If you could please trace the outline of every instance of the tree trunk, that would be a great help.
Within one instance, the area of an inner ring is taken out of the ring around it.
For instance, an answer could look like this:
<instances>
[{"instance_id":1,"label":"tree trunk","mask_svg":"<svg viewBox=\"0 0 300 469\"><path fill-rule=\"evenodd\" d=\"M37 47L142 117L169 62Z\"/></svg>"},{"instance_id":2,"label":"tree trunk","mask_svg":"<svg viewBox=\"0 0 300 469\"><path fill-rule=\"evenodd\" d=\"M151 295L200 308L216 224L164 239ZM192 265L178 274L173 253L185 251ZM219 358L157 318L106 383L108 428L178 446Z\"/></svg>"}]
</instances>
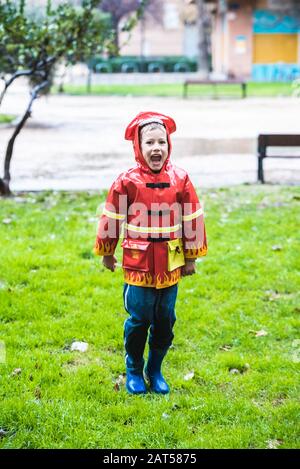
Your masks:
<instances>
[{"instance_id":1,"label":"tree trunk","mask_svg":"<svg viewBox=\"0 0 300 469\"><path fill-rule=\"evenodd\" d=\"M9 186L4 180L0 178L0 196L5 196L7 197L11 195L11 192Z\"/></svg>"},{"instance_id":2,"label":"tree trunk","mask_svg":"<svg viewBox=\"0 0 300 469\"><path fill-rule=\"evenodd\" d=\"M0 107L2 103L2 102L8 87L9 86L5 80L6 79L2 79L4 80L4 87L0 95Z\"/></svg>"},{"instance_id":3,"label":"tree trunk","mask_svg":"<svg viewBox=\"0 0 300 469\"><path fill-rule=\"evenodd\" d=\"M23 116L20 120L15 129L8 143L5 156L4 167L4 177L1 179L0 177L0 195L6 196L11 194L10 187L10 178L11 180L10 171L10 167L13 151L14 145L16 138L24 126L28 118L30 117L32 105L34 101L38 96L39 91L45 87L50 83L46 79L44 82L34 88L31 93L31 98L27 108Z\"/></svg>"},{"instance_id":4,"label":"tree trunk","mask_svg":"<svg viewBox=\"0 0 300 469\"><path fill-rule=\"evenodd\" d=\"M198 71L206 78L208 77L210 68L209 66L208 47L208 41L206 37L205 24L205 16L206 14L204 4L204 0L196 0L198 11L198 18L197 22L198 30L198 36L199 40L198 47L199 52L198 55Z\"/></svg>"},{"instance_id":5,"label":"tree trunk","mask_svg":"<svg viewBox=\"0 0 300 469\"><path fill-rule=\"evenodd\" d=\"M113 28L115 33L114 38L115 53L119 53L119 23L120 19L118 18L114 18L113 21Z\"/></svg>"}]
</instances>

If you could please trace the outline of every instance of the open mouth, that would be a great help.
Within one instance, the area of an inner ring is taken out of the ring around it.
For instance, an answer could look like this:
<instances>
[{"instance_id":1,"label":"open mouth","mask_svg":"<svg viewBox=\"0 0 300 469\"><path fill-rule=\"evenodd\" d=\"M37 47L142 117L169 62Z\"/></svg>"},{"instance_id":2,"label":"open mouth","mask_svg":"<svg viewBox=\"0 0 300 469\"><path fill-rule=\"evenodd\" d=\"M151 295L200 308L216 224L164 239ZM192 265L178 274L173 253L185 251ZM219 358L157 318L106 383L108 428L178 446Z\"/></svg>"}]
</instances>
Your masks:
<instances>
[{"instance_id":1,"label":"open mouth","mask_svg":"<svg viewBox=\"0 0 300 469\"><path fill-rule=\"evenodd\" d=\"M160 163L162 158L161 155L152 155L150 159L151 159L151 162L156 163Z\"/></svg>"}]
</instances>

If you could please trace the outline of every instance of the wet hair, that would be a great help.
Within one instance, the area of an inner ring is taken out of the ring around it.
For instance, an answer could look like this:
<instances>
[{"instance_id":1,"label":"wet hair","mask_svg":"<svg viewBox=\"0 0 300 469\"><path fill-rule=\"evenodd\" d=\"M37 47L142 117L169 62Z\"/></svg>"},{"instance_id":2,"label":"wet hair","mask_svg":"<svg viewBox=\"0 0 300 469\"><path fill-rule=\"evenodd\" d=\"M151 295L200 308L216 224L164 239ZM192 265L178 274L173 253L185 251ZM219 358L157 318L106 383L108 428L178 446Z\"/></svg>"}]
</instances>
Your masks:
<instances>
[{"instance_id":1,"label":"wet hair","mask_svg":"<svg viewBox=\"0 0 300 469\"><path fill-rule=\"evenodd\" d=\"M164 129L167 135L166 129L163 123L155 122L151 122L144 125L140 126L139 131L139 143L141 144L142 135L144 132L144 130L151 130L160 129L160 130Z\"/></svg>"}]
</instances>

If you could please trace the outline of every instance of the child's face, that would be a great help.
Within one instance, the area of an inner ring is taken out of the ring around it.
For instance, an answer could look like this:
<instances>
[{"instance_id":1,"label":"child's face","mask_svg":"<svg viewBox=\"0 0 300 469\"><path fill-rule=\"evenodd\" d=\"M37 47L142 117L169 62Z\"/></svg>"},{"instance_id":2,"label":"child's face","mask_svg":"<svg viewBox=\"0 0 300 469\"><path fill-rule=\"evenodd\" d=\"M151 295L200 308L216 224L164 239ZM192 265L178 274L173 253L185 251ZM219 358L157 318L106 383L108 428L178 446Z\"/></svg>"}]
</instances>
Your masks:
<instances>
[{"instance_id":1,"label":"child's face","mask_svg":"<svg viewBox=\"0 0 300 469\"><path fill-rule=\"evenodd\" d=\"M168 145L166 132L164 128L155 128L153 129L145 127L141 132L141 148L142 154L148 165L153 172L158 172L161 170L168 155Z\"/></svg>"}]
</instances>

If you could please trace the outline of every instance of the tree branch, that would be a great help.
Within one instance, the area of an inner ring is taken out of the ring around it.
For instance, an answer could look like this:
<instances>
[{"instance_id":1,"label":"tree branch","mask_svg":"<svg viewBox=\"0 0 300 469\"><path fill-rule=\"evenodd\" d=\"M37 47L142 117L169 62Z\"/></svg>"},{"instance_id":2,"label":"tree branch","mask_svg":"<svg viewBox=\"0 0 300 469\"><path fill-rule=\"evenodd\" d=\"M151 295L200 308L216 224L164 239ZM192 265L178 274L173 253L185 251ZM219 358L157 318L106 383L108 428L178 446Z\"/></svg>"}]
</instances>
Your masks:
<instances>
[{"instance_id":1,"label":"tree branch","mask_svg":"<svg viewBox=\"0 0 300 469\"><path fill-rule=\"evenodd\" d=\"M46 67L44 66L50 65L50 64L55 62L56 58L57 57L53 56L41 60L30 69L26 70L21 70L16 72L7 80L6 81L5 77L0 77L4 82L5 83L4 88L1 93L0 96L0 106L1 106L3 99L8 88L16 79L22 76L28 76L37 75L41 77L45 75L43 71L41 70Z\"/></svg>"},{"instance_id":2,"label":"tree branch","mask_svg":"<svg viewBox=\"0 0 300 469\"><path fill-rule=\"evenodd\" d=\"M31 115L31 108L34 100L38 97L38 93L50 83L47 79L40 84L34 87L30 94L31 96L29 103L24 114L22 118L17 125L8 143L5 157L4 166L4 175L3 182L9 189L10 175L10 165L13 152L13 149L16 138L22 129L25 124L27 120Z\"/></svg>"}]
</instances>

